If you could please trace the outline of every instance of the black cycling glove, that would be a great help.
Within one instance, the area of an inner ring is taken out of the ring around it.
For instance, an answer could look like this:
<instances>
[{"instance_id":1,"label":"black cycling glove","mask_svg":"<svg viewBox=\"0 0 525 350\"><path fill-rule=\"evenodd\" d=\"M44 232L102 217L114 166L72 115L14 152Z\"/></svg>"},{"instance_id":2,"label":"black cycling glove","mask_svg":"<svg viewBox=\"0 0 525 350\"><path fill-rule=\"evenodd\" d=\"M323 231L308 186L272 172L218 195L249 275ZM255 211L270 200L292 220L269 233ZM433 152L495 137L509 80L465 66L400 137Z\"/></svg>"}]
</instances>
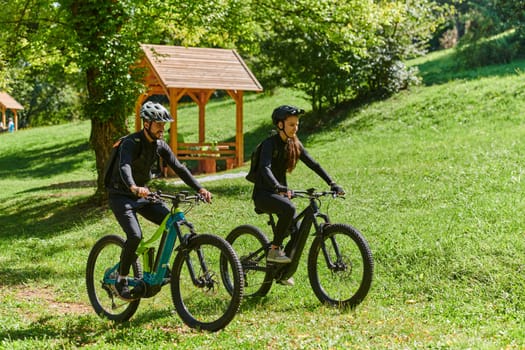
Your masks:
<instances>
[{"instance_id":1,"label":"black cycling glove","mask_svg":"<svg viewBox=\"0 0 525 350\"><path fill-rule=\"evenodd\" d=\"M288 190L286 186L278 185L276 186L275 187L275 193L286 193Z\"/></svg>"},{"instance_id":2,"label":"black cycling glove","mask_svg":"<svg viewBox=\"0 0 525 350\"><path fill-rule=\"evenodd\" d=\"M337 194L344 195L345 193L344 189L340 186L335 183L332 183L331 186L331 191L333 191L337 193Z\"/></svg>"}]
</instances>

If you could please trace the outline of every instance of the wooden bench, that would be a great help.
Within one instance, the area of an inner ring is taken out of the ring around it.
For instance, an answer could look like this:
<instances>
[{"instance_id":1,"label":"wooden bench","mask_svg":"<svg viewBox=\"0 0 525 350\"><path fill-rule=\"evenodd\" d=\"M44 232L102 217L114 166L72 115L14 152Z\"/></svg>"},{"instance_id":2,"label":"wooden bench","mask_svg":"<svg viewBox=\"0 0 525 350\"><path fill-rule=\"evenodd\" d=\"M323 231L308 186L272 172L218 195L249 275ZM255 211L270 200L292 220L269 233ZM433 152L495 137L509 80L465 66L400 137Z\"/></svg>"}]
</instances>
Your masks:
<instances>
[{"instance_id":1,"label":"wooden bench","mask_svg":"<svg viewBox=\"0 0 525 350\"><path fill-rule=\"evenodd\" d=\"M226 164L226 169L231 169L235 166L236 158L235 142L229 142L213 143L208 142L204 143L178 143L177 158L182 161L185 160L199 160L199 172L212 173L216 172L216 160L224 160Z\"/></svg>"}]
</instances>

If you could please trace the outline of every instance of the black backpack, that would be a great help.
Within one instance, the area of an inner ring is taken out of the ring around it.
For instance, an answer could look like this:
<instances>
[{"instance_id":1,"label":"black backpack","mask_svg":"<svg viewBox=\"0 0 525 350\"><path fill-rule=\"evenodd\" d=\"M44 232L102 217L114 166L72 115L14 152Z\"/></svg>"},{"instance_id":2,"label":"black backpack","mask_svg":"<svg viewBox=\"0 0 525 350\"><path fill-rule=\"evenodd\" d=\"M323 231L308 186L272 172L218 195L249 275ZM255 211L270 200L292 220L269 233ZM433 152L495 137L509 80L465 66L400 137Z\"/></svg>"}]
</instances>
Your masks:
<instances>
[{"instance_id":1,"label":"black backpack","mask_svg":"<svg viewBox=\"0 0 525 350\"><path fill-rule=\"evenodd\" d=\"M245 176L246 180L251 181L249 182L255 183L257 178L257 173L259 165L261 149L262 149L262 144L267 140L264 140L257 145L255 150L252 152L251 157L251 162L249 171L247 175ZM269 137L273 139L274 141L275 135L273 135Z\"/></svg>"},{"instance_id":2,"label":"black backpack","mask_svg":"<svg viewBox=\"0 0 525 350\"><path fill-rule=\"evenodd\" d=\"M129 137L135 134L129 134L125 136L123 136L116 141L112 147L112 149L104 170L104 184L106 188L108 188L110 183L111 178L113 171L113 167L119 151L121 145L123 141L126 137ZM159 144L159 140L157 140L157 148Z\"/></svg>"},{"instance_id":3,"label":"black backpack","mask_svg":"<svg viewBox=\"0 0 525 350\"><path fill-rule=\"evenodd\" d=\"M123 140L126 136L123 136L117 140L113 146L104 171L104 184L107 189L109 186L111 175L112 175L113 167L116 158L121 144Z\"/></svg>"}]
</instances>

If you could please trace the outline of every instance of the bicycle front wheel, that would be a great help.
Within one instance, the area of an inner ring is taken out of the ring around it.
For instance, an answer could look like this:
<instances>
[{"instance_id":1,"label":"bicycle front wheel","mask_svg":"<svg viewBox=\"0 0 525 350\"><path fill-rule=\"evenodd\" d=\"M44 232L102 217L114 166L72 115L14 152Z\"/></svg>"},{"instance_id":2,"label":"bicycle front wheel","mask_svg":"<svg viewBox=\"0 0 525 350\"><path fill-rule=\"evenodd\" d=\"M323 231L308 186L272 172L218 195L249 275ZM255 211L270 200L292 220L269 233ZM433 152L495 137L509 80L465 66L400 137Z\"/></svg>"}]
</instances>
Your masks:
<instances>
[{"instance_id":1,"label":"bicycle front wheel","mask_svg":"<svg viewBox=\"0 0 525 350\"><path fill-rule=\"evenodd\" d=\"M311 287L320 301L330 305L344 308L357 306L366 296L371 286L373 274L373 260L371 251L368 244L359 231L349 225L341 224L334 224L325 227L323 234L315 238L310 249L308 261L308 270Z\"/></svg>"},{"instance_id":2,"label":"bicycle front wheel","mask_svg":"<svg viewBox=\"0 0 525 350\"><path fill-rule=\"evenodd\" d=\"M93 247L88 258L86 270L86 282L87 292L91 303L95 311L99 316L107 318L114 321L121 322L129 320L136 311L140 303L140 299L132 301L124 301L118 298L114 284L109 284L104 281L105 273L119 262L122 249L125 241L122 237L115 235L107 235L98 240ZM132 270L133 276L130 277L142 278L142 268L139 262L135 261L132 265Z\"/></svg>"},{"instance_id":3,"label":"bicycle front wheel","mask_svg":"<svg viewBox=\"0 0 525 350\"><path fill-rule=\"evenodd\" d=\"M265 234L261 230L254 226L250 225L241 225L232 230L226 239L232 246L239 257L243 269L244 283L244 297L262 296L266 296L271 288L273 281L272 275L267 267L266 258L269 241ZM226 287L231 291L232 287L226 277L225 282ZM220 272L227 271L223 267Z\"/></svg>"},{"instance_id":4,"label":"bicycle front wheel","mask_svg":"<svg viewBox=\"0 0 525 350\"><path fill-rule=\"evenodd\" d=\"M243 284L242 267L236 254L230 244L222 238L214 235L206 234L200 234L191 238L187 246L181 248L175 258L172 271L171 286L172 297L176 311L184 322L190 327L210 331L217 331L227 326L232 320L239 309L243 295ZM227 261L230 279L234 285L231 294L223 284L220 273L221 257Z\"/></svg>"}]
</instances>

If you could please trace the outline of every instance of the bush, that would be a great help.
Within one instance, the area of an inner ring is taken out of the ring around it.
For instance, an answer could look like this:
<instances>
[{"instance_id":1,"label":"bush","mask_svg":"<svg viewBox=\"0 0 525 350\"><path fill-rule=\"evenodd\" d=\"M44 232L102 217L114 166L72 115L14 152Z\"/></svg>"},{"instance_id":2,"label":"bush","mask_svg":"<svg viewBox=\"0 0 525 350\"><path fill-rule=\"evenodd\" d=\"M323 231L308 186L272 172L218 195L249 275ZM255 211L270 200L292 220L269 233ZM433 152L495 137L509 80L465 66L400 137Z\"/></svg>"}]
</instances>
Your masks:
<instances>
[{"instance_id":1,"label":"bush","mask_svg":"<svg viewBox=\"0 0 525 350\"><path fill-rule=\"evenodd\" d=\"M487 40L478 40L458 45L456 52L456 60L460 68L468 68L479 67L496 64L505 64L511 62L518 55L520 47L519 42L512 39L512 37L505 36Z\"/></svg>"}]
</instances>

